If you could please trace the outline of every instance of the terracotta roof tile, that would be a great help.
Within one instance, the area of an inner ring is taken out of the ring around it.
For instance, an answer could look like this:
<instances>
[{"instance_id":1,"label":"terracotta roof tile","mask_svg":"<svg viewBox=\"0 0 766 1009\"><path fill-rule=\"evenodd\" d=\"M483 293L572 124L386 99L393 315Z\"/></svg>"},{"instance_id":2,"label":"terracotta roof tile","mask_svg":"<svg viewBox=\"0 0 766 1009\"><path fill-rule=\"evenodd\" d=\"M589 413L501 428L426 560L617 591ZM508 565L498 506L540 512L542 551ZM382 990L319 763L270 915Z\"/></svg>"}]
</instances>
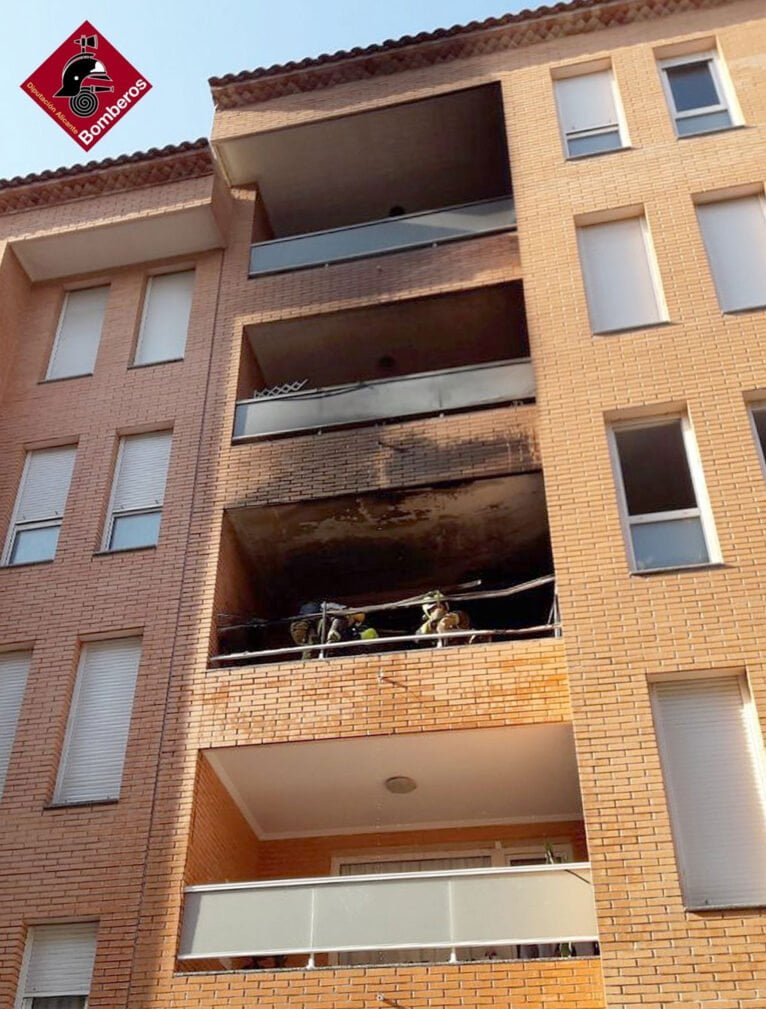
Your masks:
<instances>
[{"instance_id":1,"label":"terracotta roof tile","mask_svg":"<svg viewBox=\"0 0 766 1009\"><path fill-rule=\"evenodd\" d=\"M86 174L155 160L195 151L202 151L208 148L208 139L203 137L193 141L146 150L90 162L63 167L8 179L0 179L0 191L45 182L49 182Z\"/></svg>"},{"instance_id":2,"label":"terracotta roof tile","mask_svg":"<svg viewBox=\"0 0 766 1009\"><path fill-rule=\"evenodd\" d=\"M330 63L379 54L408 46L443 40L447 38L509 25L531 20L604 6L614 0L570 0L552 5L523 10L519 12L453 26L401 37L370 45L317 56L242 72L208 78L211 88L221 87L230 84L255 80L283 73L312 69Z\"/></svg>"}]
</instances>

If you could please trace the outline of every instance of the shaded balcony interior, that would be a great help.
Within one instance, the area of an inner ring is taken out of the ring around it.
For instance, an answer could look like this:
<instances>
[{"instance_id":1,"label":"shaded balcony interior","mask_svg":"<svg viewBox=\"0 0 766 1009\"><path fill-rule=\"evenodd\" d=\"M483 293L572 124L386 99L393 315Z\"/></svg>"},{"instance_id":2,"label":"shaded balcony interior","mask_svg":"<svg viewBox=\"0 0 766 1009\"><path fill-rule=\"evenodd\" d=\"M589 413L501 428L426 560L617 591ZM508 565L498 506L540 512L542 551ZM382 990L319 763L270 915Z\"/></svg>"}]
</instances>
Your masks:
<instances>
[{"instance_id":1,"label":"shaded balcony interior","mask_svg":"<svg viewBox=\"0 0 766 1009\"><path fill-rule=\"evenodd\" d=\"M533 400L534 387L522 283L518 281L452 293L245 327L241 354L234 440L240 440L294 432Z\"/></svg>"},{"instance_id":2,"label":"shaded balcony interior","mask_svg":"<svg viewBox=\"0 0 766 1009\"><path fill-rule=\"evenodd\" d=\"M353 654L451 646L550 636L559 634L550 542L542 473L535 471L400 490L387 490L269 506L229 508L224 515L217 585L217 664L230 665L323 658ZM458 454L468 448L463 442L454 449Z\"/></svg>"},{"instance_id":3,"label":"shaded balcony interior","mask_svg":"<svg viewBox=\"0 0 766 1009\"><path fill-rule=\"evenodd\" d=\"M360 737L213 749L201 753L188 857L180 957L182 970L222 970L588 956L597 953L597 936L573 735L569 723Z\"/></svg>"},{"instance_id":4,"label":"shaded balcony interior","mask_svg":"<svg viewBox=\"0 0 766 1009\"><path fill-rule=\"evenodd\" d=\"M220 139L215 143L233 185L257 184L258 192L254 223L250 276L305 267L514 229L515 223L501 89L494 83L413 101L255 134Z\"/></svg>"}]
</instances>

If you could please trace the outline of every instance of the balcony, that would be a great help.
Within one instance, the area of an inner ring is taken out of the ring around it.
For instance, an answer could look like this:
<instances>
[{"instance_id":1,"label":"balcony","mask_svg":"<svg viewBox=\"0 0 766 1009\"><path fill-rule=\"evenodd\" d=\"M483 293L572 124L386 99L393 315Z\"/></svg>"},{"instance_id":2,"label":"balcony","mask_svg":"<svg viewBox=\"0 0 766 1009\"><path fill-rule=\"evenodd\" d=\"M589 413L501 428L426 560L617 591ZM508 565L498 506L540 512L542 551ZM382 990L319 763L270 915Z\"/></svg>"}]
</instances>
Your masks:
<instances>
[{"instance_id":1,"label":"balcony","mask_svg":"<svg viewBox=\"0 0 766 1009\"><path fill-rule=\"evenodd\" d=\"M529 353L522 283L511 282L447 294L246 327L240 367L240 398L236 408L234 430L235 441L492 406L510 402L529 402L535 398L535 380Z\"/></svg>"},{"instance_id":2,"label":"balcony","mask_svg":"<svg viewBox=\"0 0 766 1009\"><path fill-rule=\"evenodd\" d=\"M564 864L410 873L392 873L190 887L187 891L179 959L234 957L269 957L308 954L310 967L315 965L316 954L395 950L405 959L407 950L432 950L435 959L471 959L479 947L507 959L523 957L522 951L534 946L548 956L560 955L566 947L579 946L589 954L598 937L589 863Z\"/></svg>"},{"instance_id":3,"label":"balcony","mask_svg":"<svg viewBox=\"0 0 766 1009\"><path fill-rule=\"evenodd\" d=\"M571 727L565 723L532 725L240 746L206 750L199 766L179 951L185 969L238 969L530 959L595 955L597 931Z\"/></svg>"},{"instance_id":4,"label":"balcony","mask_svg":"<svg viewBox=\"0 0 766 1009\"><path fill-rule=\"evenodd\" d=\"M516 218L513 198L506 197L419 213L395 215L383 220L370 221L350 226L257 243L251 247L249 277L255 277L425 247L435 247L446 243L515 230Z\"/></svg>"},{"instance_id":5,"label":"balcony","mask_svg":"<svg viewBox=\"0 0 766 1009\"><path fill-rule=\"evenodd\" d=\"M226 512L221 542L217 597L222 606L217 625L218 652L210 660L217 664L235 665L331 658L346 655L486 643L559 635L559 628L542 476L538 471L376 493L356 494L263 507L231 507Z\"/></svg>"},{"instance_id":6,"label":"balcony","mask_svg":"<svg viewBox=\"0 0 766 1009\"><path fill-rule=\"evenodd\" d=\"M257 185L250 276L255 277L473 238L516 229L501 90L493 83L427 98L245 135L218 136L214 142L232 185Z\"/></svg>"}]
</instances>

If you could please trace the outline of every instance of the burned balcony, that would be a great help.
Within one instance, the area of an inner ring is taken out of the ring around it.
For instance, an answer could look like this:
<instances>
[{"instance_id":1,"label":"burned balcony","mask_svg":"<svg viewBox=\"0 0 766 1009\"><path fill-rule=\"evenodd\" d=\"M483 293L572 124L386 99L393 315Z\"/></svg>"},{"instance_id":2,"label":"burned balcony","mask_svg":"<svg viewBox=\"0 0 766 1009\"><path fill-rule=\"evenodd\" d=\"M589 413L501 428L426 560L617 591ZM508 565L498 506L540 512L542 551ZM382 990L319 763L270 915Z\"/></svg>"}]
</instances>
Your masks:
<instances>
[{"instance_id":1,"label":"burned balcony","mask_svg":"<svg viewBox=\"0 0 766 1009\"><path fill-rule=\"evenodd\" d=\"M179 955L183 970L233 970L533 959L596 955L598 951L594 901L583 826L576 757L570 724L533 725L233 747L205 751L200 763L189 855Z\"/></svg>"},{"instance_id":2,"label":"burned balcony","mask_svg":"<svg viewBox=\"0 0 766 1009\"><path fill-rule=\"evenodd\" d=\"M239 397L235 413L234 441L267 436L533 400L535 392L534 374L530 362L522 283L518 282L312 317L247 326L243 342Z\"/></svg>"},{"instance_id":3,"label":"burned balcony","mask_svg":"<svg viewBox=\"0 0 766 1009\"><path fill-rule=\"evenodd\" d=\"M451 242L515 229L515 222L501 92L498 84L490 84L424 99L260 133L218 139L215 143L233 185L257 183L258 195L250 267L252 277Z\"/></svg>"},{"instance_id":4,"label":"burned balcony","mask_svg":"<svg viewBox=\"0 0 766 1009\"><path fill-rule=\"evenodd\" d=\"M415 648L453 647L559 634L542 474L530 472L415 489L343 496L268 507L230 507L225 516L218 580L218 653L212 661L226 665L322 658Z\"/></svg>"}]
</instances>

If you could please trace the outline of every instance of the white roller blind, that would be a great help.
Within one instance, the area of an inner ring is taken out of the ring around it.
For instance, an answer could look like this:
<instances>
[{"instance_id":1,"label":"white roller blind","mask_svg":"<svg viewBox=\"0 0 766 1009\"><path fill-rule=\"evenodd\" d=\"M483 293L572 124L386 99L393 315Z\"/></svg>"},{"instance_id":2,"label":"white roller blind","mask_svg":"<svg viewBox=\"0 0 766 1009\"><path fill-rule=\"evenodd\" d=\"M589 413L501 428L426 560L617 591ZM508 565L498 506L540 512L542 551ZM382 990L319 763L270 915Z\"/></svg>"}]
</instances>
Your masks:
<instances>
[{"instance_id":1,"label":"white roller blind","mask_svg":"<svg viewBox=\"0 0 766 1009\"><path fill-rule=\"evenodd\" d=\"M87 643L83 646L61 760L55 798L57 803L66 803L113 799L119 795L141 648L140 638L124 638Z\"/></svg>"},{"instance_id":2,"label":"white roller blind","mask_svg":"<svg viewBox=\"0 0 766 1009\"><path fill-rule=\"evenodd\" d=\"M555 92L562 129L565 134L596 129L611 125L617 127L618 121L612 85L611 70L597 72L555 81Z\"/></svg>"},{"instance_id":3,"label":"white roller blind","mask_svg":"<svg viewBox=\"0 0 766 1009\"><path fill-rule=\"evenodd\" d=\"M30 654L26 652L0 653L0 797L2 794L13 745L30 663Z\"/></svg>"},{"instance_id":4,"label":"white roller blind","mask_svg":"<svg viewBox=\"0 0 766 1009\"><path fill-rule=\"evenodd\" d=\"M143 319L136 356L136 365L181 358L184 356L195 274L193 270L150 277L147 287Z\"/></svg>"},{"instance_id":5,"label":"white roller blind","mask_svg":"<svg viewBox=\"0 0 766 1009\"><path fill-rule=\"evenodd\" d=\"M24 989L24 996L67 995L89 994L96 948L97 922L37 926L31 929L29 939L30 949Z\"/></svg>"},{"instance_id":6,"label":"white roller blind","mask_svg":"<svg viewBox=\"0 0 766 1009\"><path fill-rule=\"evenodd\" d=\"M171 442L171 432L154 432L122 438L115 477L112 513L161 506L163 502Z\"/></svg>"},{"instance_id":7,"label":"white roller blind","mask_svg":"<svg viewBox=\"0 0 766 1009\"><path fill-rule=\"evenodd\" d=\"M649 252L642 218L632 218L579 228L578 234L581 262L592 329L597 333L649 325L663 320L663 311L650 266Z\"/></svg>"},{"instance_id":8,"label":"white roller blind","mask_svg":"<svg viewBox=\"0 0 766 1009\"><path fill-rule=\"evenodd\" d=\"M656 684L653 688L653 700L660 752L685 902L690 907L766 904L766 819L763 784L763 742L753 717L742 679L732 676Z\"/></svg>"},{"instance_id":9,"label":"white roller blind","mask_svg":"<svg viewBox=\"0 0 766 1009\"><path fill-rule=\"evenodd\" d=\"M48 379L90 374L94 368L109 291L108 285L84 290L72 291L66 294L47 374Z\"/></svg>"},{"instance_id":10,"label":"white roller blind","mask_svg":"<svg viewBox=\"0 0 766 1009\"><path fill-rule=\"evenodd\" d=\"M766 306L766 216L762 197L756 195L697 206L698 218L721 308L726 312Z\"/></svg>"},{"instance_id":11,"label":"white roller blind","mask_svg":"<svg viewBox=\"0 0 766 1009\"><path fill-rule=\"evenodd\" d=\"M76 449L75 445L33 451L28 453L25 470L19 492L18 504L15 517L15 523L47 520L61 517L65 509L75 459Z\"/></svg>"}]
</instances>

